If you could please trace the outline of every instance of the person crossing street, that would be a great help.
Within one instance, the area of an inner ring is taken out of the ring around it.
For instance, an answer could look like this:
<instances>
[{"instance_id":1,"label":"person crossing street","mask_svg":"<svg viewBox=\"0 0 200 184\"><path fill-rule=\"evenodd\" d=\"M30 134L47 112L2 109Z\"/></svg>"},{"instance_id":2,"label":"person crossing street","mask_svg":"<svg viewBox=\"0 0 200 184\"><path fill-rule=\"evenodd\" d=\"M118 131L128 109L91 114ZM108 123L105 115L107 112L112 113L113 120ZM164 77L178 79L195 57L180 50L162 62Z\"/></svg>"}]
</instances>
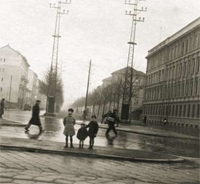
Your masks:
<instances>
[{"instance_id":1,"label":"person crossing street","mask_svg":"<svg viewBox=\"0 0 200 184\"><path fill-rule=\"evenodd\" d=\"M108 124L108 128L105 135L108 136L109 136L109 133L112 129L113 131L117 137L117 132L115 127L115 123L119 122L118 121L117 110L115 109L114 108L113 112L112 112L108 115L107 120L106 120Z\"/></svg>"},{"instance_id":2,"label":"person crossing street","mask_svg":"<svg viewBox=\"0 0 200 184\"><path fill-rule=\"evenodd\" d=\"M40 107L40 102L42 101L38 100L37 100L35 105L33 106L32 111L32 116L28 124L27 125L26 124L25 131L29 131L29 129L31 125L35 125L39 127L39 134L43 133L42 132L42 126L40 120L39 113L40 115L40 109L39 105Z\"/></svg>"}]
</instances>

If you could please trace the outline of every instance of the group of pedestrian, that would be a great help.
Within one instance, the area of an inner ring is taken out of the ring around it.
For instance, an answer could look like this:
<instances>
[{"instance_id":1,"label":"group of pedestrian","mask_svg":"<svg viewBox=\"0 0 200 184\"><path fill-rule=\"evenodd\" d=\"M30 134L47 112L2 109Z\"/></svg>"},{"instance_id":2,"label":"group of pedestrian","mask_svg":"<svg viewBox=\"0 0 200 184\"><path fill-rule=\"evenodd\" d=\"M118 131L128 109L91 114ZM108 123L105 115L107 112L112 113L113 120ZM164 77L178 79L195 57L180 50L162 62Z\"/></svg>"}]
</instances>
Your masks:
<instances>
[{"instance_id":1,"label":"group of pedestrian","mask_svg":"<svg viewBox=\"0 0 200 184\"><path fill-rule=\"evenodd\" d=\"M87 137L89 137L89 149L93 149L95 137L97 136L98 131L99 127L97 122L97 118L94 114L91 118L91 120L87 126L85 123L81 123L81 127L79 129L77 133L77 137L79 140L79 148L83 148L84 146L84 142ZM66 137L65 138L65 144L64 148L68 148L68 143L70 139L70 148L74 148L73 143L73 137L75 134L75 127L76 121L73 115L74 109L70 108L66 117L64 117L63 121L64 129L63 133ZM25 127L25 131L28 132L31 125L35 125L38 126L39 130L39 134L41 134L43 130L40 120L39 113L40 115L40 106L39 108L41 101L37 100L35 105L33 106L32 111L32 116L29 122ZM117 137L117 132L115 126L116 123L119 124L119 118L117 115L117 111L115 108L112 113L110 110L106 115L106 121L108 125L108 128L106 132L106 137L109 137L109 133L112 129L115 134Z\"/></svg>"},{"instance_id":2,"label":"group of pedestrian","mask_svg":"<svg viewBox=\"0 0 200 184\"><path fill-rule=\"evenodd\" d=\"M93 149L94 144L94 140L97 135L98 129L99 128L98 124L96 120L96 116L94 115L93 114L92 119L88 125L84 125L86 124L82 123L80 129L78 130L77 137L79 140L79 148L83 148L84 147L84 143L85 139L89 136L90 139L89 144L89 149ZM73 143L73 137L75 134L75 130L74 126L76 122L75 118L72 115L74 111L71 107L69 110L68 108L68 115L63 119L63 123L65 128L64 127L64 132L63 132L66 137L65 149L66 148L68 148L68 137L70 137L70 148L74 148ZM88 127L88 131L87 129Z\"/></svg>"}]
</instances>

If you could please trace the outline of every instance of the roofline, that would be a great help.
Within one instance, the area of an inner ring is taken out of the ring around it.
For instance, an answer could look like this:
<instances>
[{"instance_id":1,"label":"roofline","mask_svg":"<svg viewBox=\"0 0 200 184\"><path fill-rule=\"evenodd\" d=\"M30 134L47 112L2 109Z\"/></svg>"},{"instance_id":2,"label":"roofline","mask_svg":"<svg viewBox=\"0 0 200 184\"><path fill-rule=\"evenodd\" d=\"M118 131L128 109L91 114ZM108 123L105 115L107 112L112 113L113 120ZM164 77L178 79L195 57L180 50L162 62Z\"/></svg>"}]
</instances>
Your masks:
<instances>
[{"instance_id":1,"label":"roofline","mask_svg":"<svg viewBox=\"0 0 200 184\"><path fill-rule=\"evenodd\" d=\"M159 50L163 48L163 47L168 45L174 41L178 38L179 38L185 35L185 34L199 26L200 26L200 17L198 17L198 18L188 24L181 29L177 31L177 32L173 34L169 37L168 37L160 43L158 44L148 51L148 55L145 57L147 58L151 55L158 51ZM187 31L185 29L188 27L192 26L193 24L193 27Z\"/></svg>"},{"instance_id":2,"label":"roofline","mask_svg":"<svg viewBox=\"0 0 200 184\"><path fill-rule=\"evenodd\" d=\"M14 51L19 54L26 63L27 63L28 67L30 67L30 65L27 60L25 56L24 56L18 51L14 49L8 44L9 45L6 45L0 48L1 49L8 46L9 47Z\"/></svg>"},{"instance_id":3,"label":"roofline","mask_svg":"<svg viewBox=\"0 0 200 184\"><path fill-rule=\"evenodd\" d=\"M37 73L33 71L33 70L29 68L30 72L31 71L38 77Z\"/></svg>"}]
</instances>

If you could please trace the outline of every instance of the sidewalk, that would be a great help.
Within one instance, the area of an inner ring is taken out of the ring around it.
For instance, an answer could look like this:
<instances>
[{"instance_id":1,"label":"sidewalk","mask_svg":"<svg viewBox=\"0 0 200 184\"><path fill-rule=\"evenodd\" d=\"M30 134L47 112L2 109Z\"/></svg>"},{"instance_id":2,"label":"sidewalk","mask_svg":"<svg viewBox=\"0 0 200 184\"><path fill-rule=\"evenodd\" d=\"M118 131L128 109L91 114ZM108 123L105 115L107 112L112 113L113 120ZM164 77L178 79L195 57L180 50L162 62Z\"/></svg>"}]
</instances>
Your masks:
<instances>
[{"instance_id":1,"label":"sidewalk","mask_svg":"<svg viewBox=\"0 0 200 184\"><path fill-rule=\"evenodd\" d=\"M171 163L182 162L185 160L184 159L169 155L154 153L156 152L152 152L137 150L132 150L116 148L102 147L94 147L94 150L90 150L86 148L82 149L78 149L78 145L74 145L75 148L64 148L63 150L63 143L50 141L44 141L40 136L33 139L13 138L9 138L2 136L0 136L0 148L4 150L8 150L23 151L29 152L46 153L51 154L68 155L72 155L84 157L87 157L106 159L122 160L127 161L142 162L165 163Z\"/></svg>"},{"instance_id":2,"label":"sidewalk","mask_svg":"<svg viewBox=\"0 0 200 184\"><path fill-rule=\"evenodd\" d=\"M130 133L146 135L150 136L163 137L173 138L182 139L199 140L199 137L187 135L179 133L173 132L166 130L157 129L152 127L147 126L129 125L121 125L118 127L116 127L117 131L122 131ZM14 121L7 119L1 119L0 121L0 125L5 126L10 126L25 127L25 124L23 124L20 122ZM106 124L100 124L99 122L99 127L105 129L107 129L108 125ZM78 122L78 121L75 123L80 124L82 123L82 121ZM88 124L89 122L87 121L84 123Z\"/></svg>"}]
</instances>

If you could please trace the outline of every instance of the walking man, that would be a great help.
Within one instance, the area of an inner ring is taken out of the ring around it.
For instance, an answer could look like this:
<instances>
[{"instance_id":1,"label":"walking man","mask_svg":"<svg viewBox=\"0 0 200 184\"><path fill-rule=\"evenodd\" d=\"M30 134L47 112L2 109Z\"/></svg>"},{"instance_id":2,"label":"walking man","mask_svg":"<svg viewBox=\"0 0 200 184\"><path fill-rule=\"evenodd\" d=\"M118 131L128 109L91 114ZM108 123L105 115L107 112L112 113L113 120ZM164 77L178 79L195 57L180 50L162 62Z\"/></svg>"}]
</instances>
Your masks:
<instances>
[{"instance_id":1,"label":"walking man","mask_svg":"<svg viewBox=\"0 0 200 184\"><path fill-rule=\"evenodd\" d=\"M107 120L108 126L108 128L106 132L106 136L109 136L109 133L112 129L113 131L117 137L117 132L115 128L115 124L118 120L117 115L117 110L115 109L114 108L113 112L111 112L108 116Z\"/></svg>"},{"instance_id":2,"label":"walking man","mask_svg":"<svg viewBox=\"0 0 200 184\"><path fill-rule=\"evenodd\" d=\"M37 100L35 105L33 106L32 111L32 117L26 127L25 126L25 131L29 131L29 129L31 125L35 125L39 127L39 134L41 134L42 130L42 128L39 116L40 112L40 108L39 106L41 101L39 100Z\"/></svg>"},{"instance_id":3,"label":"walking man","mask_svg":"<svg viewBox=\"0 0 200 184\"><path fill-rule=\"evenodd\" d=\"M4 115L5 102L5 98L3 98L0 103L0 118L2 118L3 113Z\"/></svg>"}]
</instances>

